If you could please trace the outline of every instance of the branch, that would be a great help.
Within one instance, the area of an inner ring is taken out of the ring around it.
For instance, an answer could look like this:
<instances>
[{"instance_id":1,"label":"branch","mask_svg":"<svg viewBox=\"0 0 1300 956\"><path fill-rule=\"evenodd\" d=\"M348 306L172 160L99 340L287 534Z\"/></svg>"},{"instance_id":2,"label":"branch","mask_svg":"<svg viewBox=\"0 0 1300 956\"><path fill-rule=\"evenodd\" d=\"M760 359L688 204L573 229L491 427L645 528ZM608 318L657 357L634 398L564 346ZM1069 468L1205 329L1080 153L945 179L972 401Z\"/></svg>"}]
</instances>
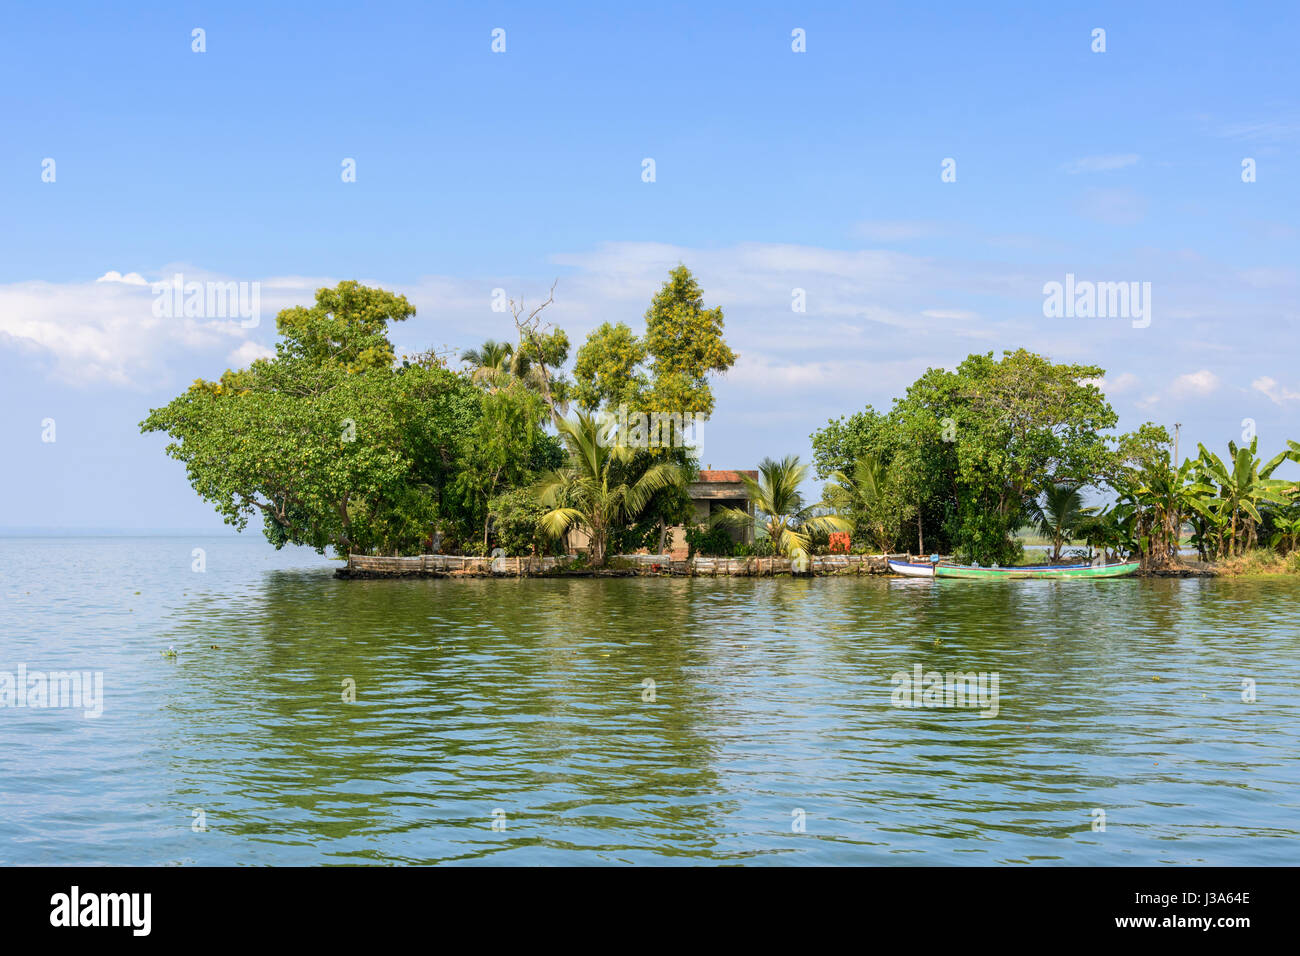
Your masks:
<instances>
[{"instance_id":1,"label":"branch","mask_svg":"<svg viewBox=\"0 0 1300 956\"><path fill-rule=\"evenodd\" d=\"M538 316L545 308L553 303L555 287L558 283L558 276L551 286L548 298L530 312L526 318L521 318L526 307L522 298L517 305L512 297L509 302L515 324L522 340L526 338L536 353L536 361L541 375L544 400L550 412L553 421L558 427L560 419L552 397L549 374L539 340L538 333L539 328L551 328L549 323L543 326Z\"/></svg>"}]
</instances>

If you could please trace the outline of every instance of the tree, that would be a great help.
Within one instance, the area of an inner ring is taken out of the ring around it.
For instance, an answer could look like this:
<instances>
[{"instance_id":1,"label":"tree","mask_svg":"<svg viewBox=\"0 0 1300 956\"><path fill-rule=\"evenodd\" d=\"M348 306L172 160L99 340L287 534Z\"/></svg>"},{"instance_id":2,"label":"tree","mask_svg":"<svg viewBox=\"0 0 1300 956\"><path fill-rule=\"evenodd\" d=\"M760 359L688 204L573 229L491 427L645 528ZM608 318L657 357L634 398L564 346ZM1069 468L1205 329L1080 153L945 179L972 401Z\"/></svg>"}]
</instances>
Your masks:
<instances>
[{"instance_id":1,"label":"tree","mask_svg":"<svg viewBox=\"0 0 1300 956\"><path fill-rule=\"evenodd\" d=\"M509 305L519 337L519 345L514 352L519 361L526 364L520 367L520 374L527 374L534 382L545 403L551 418L558 428L561 416L567 408L570 389L569 383L551 369L558 369L566 361L569 349L569 340L563 330L555 329L541 319L541 313L554 302L554 282L547 299L529 311L522 298L517 302L511 297Z\"/></svg>"},{"instance_id":2,"label":"tree","mask_svg":"<svg viewBox=\"0 0 1300 956\"><path fill-rule=\"evenodd\" d=\"M655 296L645 316L646 328L645 347L652 359L650 371L653 382L650 401L653 408L683 412L698 412L709 416L715 406L707 376L711 373L724 373L735 364L737 356L727 345L723 336L724 321L721 307L706 309L703 304L703 293L697 281L683 264L670 271L670 276Z\"/></svg>"},{"instance_id":3,"label":"tree","mask_svg":"<svg viewBox=\"0 0 1300 956\"><path fill-rule=\"evenodd\" d=\"M1264 503L1285 504L1288 500L1286 493L1290 483L1268 477L1287 456L1288 452L1284 452L1262 467L1256 455L1257 437L1249 446L1237 447L1234 442L1229 443L1231 467L1202 445L1198 445L1200 470L1202 477L1216 486L1217 500L1214 506L1224 518L1228 533L1227 547L1229 557L1241 553L1254 526L1263 521L1258 507Z\"/></svg>"},{"instance_id":4,"label":"tree","mask_svg":"<svg viewBox=\"0 0 1300 956\"><path fill-rule=\"evenodd\" d=\"M1119 506L1094 506L1084 509L1078 524L1077 533L1093 548L1102 552L1103 560L1108 561L1111 557L1131 553L1138 546L1131 540L1130 525L1127 519L1127 511Z\"/></svg>"},{"instance_id":5,"label":"tree","mask_svg":"<svg viewBox=\"0 0 1300 956\"><path fill-rule=\"evenodd\" d=\"M1063 482L1048 484L1043 492L1041 505L1037 498L1030 498L1025 507L1026 516L1042 536L1052 542L1051 562L1055 563L1060 561L1062 548L1078 529L1085 513L1082 494L1076 484Z\"/></svg>"},{"instance_id":6,"label":"tree","mask_svg":"<svg viewBox=\"0 0 1300 956\"><path fill-rule=\"evenodd\" d=\"M485 383L491 388L501 387L510 375L514 348L508 343L487 339L481 347L468 349L461 356L461 360L471 366L471 376L476 383Z\"/></svg>"},{"instance_id":7,"label":"tree","mask_svg":"<svg viewBox=\"0 0 1300 956\"><path fill-rule=\"evenodd\" d=\"M579 526L589 535L589 553L593 566L603 566L610 533L636 520L657 491L685 483L679 465L668 461L657 462L635 476L630 476L628 467L636 455L636 449L603 441L601 422L593 416L578 411L574 418L559 420L559 432L569 454L567 465L547 475L538 484L538 499L548 509L541 519L541 528L550 538L558 538Z\"/></svg>"},{"instance_id":8,"label":"tree","mask_svg":"<svg viewBox=\"0 0 1300 956\"><path fill-rule=\"evenodd\" d=\"M1132 469L1126 478L1116 481L1121 497L1117 510L1126 523L1145 570L1169 567L1178 555L1183 521L1187 516L1194 515L1210 518L1212 513L1208 499L1214 489L1197 479L1199 464L1193 459L1186 459L1181 466L1174 468L1167 458L1152 457L1139 469Z\"/></svg>"},{"instance_id":9,"label":"tree","mask_svg":"<svg viewBox=\"0 0 1300 956\"><path fill-rule=\"evenodd\" d=\"M630 411L665 411L710 415L715 405L708 376L727 371L737 359L723 338L724 322L721 308L705 309L701 287L685 266L678 265L655 296L645 315L646 333L642 339L623 323L605 323L591 332L577 355L574 396L585 410L613 409L626 404Z\"/></svg>"},{"instance_id":10,"label":"tree","mask_svg":"<svg viewBox=\"0 0 1300 956\"><path fill-rule=\"evenodd\" d=\"M868 405L865 409L846 418L830 419L825 426L811 434L816 478L826 479L838 472L851 474L860 460L870 455L886 468L896 449L898 435L894 422Z\"/></svg>"},{"instance_id":11,"label":"tree","mask_svg":"<svg viewBox=\"0 0 1300 956\"><path fill-rule=\"evenodd\" d=\"M865 535L876 550L882 553L890 552L900 532L902 523L913 515L914 506L900 495L896 483L879 457L866 452L856 461L850 476L841 471L835 471L832 476L833 482L826 485L822 496L826 504L851 522L855 534Z\"/></svg>"},{"instance_id":12,"label":"tree","mask_svg":"<svg viewBox=\"0 0 1300 956\"><path fill-rule=\"evenodd\" d=\"M640 339L627 325L606 323L591 332L578 353L574 371L574 396L583 410L613 412L625 405L630 415L655 412L708 416L714 403L707 376L734 365L735 357L722 338L723 320L721 309L704 309L702 292L687 268L678 266L654 298L646 314L647 335ZM620 546L665 548L669 526L690 520L695 510L683 487L670 487L657 492L647 504L640 519L629 526L610 531ZM685 476L699 470L691 450L680 443L685 436L671 433L663 438L668 446L640 450L629 466L631 477L665 460L676 464Z\"/></svg>"},{"instance_id":13,"label":"tree","mask_svg":"<svg viewBox=\"0 0 1300 956\"><path fill-rule=\"evenodd\" d=\"M1300 513L1294 513L1289 515L1278 515L1275 520L1275 531L1270 540L1270 546L1285 555L1300 548Z\"/></svg>"},{"instance_id":14,"label":"tree","mask_svg":"<svg viewBox=\"0 0 1300 956\"><path fill-rule=\"evenodd\" d=\"M403 296L346 282L317 292L315 307L284 309L276 319L281 336L273 359L255 361L247 370L227 370L217 382L197 381L186 393L148 414L140 430L169 434L168 455L184 463L192 486L227 522L242 530L254 514L262 515L265 535L274 545L305 544L322 551L416 550L431 530L445 486L452 480L462 441L479 412L480 393L433 356L398 367L386 331L386 322L403 320L415 312Z\"/></svg>"},{"instance_id":15,"label":"tree","mask_svg":"<svg viewBox=\"0 0 1300 956\"><path fill-rule=\"evenodd\" d=\"M826 507L823 503L806 505L799 488L809 475L812 466L800 463L798 456L787 456L779 461L766 457L759 463L759 480L743 474L739 475L761 523L776 550L792 559L807 557L811 544L811 532L851 531L850 521L836 514L817 514ZM725 508L715 513L713 521L744 528L756 519L743 508Z\"/></svg>"},{"instance_id":16,"label":"tree","mask_svg":"<svg viewBox=\"0 0 1300 956\"><path fill-rule=\"evenodd\" d=\"M519 483L526 477L533 447L541 434L539 426L546 413L541 399L516 382L485 397L481 406L481 414L469 433L463 466L454 486L475 513L482 515L482 536L484 551L488 546L491 515L489 503L503 488Z\"/></svg>"},{"instance_id":17,"label":"tree","mask_svg":"<svg viewBox=\"0 0 1300 956\"><path fill-rule=\"evenodd\" d=\"M313 308L295 307L283 310L276 317L277 330L283 338L277 346L277 358L284 360L298 359L314 365L338 367L350 372L391 368L395 359L393 347L387 336L388 323L407 319L415 314L415 309L405 297L380 289L365 287L354 281L344 281L332 289L318 289Z\"/></svg>"},{"instance_id":18,"label":"tree","mask_svg":"<svg viewBox=\"0 0 1300 956\"><path fill-rule=\"evenodd\" d=\"M885 416L869 408L847 419L834 420L812 436L819 474L842 472L866 452L878 456L901 497L911 505L917 529L917 551L951 548L963 562L1014 564L1023 550L1014 533L1024 520L1024 502L1049 484L1065 482L1083 486L1112 470L1114 459L1101 432L1113 426L1117 417L1093 382L1104 373L1096 366L1055 364L1044 357L1020 349L995 360L992 353L970 355L954 370L928 369Z\"/></svg>"},{"instance_id":19,"label":"tree","mask_svg":"<svg viewBox=\"0 0 1300 956\"><path fill-rule=\"evenodd\" d=\"M622 404L639 411L645 409L645 398L649 388L647 377L641 366L649 354L645 345L624 323L612 324L607 322L591 332L576 356L574 398L582 408L590 410L615 409Z\"/></svg>"},{"instance_id":20,"label":"tree","mask_svg":"<svg viewBox=\"0 0 1300 956\"><path fill-rule=\"evenodd\" d=\"M538 500L534 489L523 487L510 490L493 499L489 507L492 521L492 530L495 541L509 556L533 555L548 550L548 545L555 545L542 531L540 521L547 510Z\"/></svg>"}]
</instances>

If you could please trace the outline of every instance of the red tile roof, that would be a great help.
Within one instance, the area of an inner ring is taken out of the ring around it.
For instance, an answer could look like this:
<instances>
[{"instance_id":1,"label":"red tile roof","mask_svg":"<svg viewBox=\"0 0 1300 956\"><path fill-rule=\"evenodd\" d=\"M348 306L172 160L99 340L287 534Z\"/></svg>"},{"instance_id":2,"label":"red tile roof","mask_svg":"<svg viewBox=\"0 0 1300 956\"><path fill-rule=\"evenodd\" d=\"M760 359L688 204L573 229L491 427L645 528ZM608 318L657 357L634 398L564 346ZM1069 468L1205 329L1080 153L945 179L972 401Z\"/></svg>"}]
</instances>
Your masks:
<instances>
[{"instance_id":1,"label":"red tile roof","mask_svg":"<svg viewBox=\"0 0 1300 956\"><path fill-rule=\"evenodd\" d=\"M701 470L697 481L702 482L740 483L742 475L758 480L758 470L735 471L731 470Z\"/></svg>"}]
</instances>

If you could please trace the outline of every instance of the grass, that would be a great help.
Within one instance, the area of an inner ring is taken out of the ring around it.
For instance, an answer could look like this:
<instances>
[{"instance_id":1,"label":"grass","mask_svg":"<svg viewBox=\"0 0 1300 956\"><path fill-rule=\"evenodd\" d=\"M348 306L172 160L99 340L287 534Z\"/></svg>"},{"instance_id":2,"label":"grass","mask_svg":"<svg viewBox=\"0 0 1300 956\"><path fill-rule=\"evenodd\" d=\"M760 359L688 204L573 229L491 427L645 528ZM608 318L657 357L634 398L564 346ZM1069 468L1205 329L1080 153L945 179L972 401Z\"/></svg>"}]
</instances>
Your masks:
<instances>
[{"instance_id":1,"label":"grass","mask_svg":"<svg viewBox=\"0 0 1300 956\"><path fill-rule=\"evenodd\" d=\"M1222 576L1243 576L1288 575L1300 574L1300 551L1294 551L1282 556L1272 549L1255 549L1235 557L1222 559L1215 564L1216 569Z\"/></svg>"}]
</instances>

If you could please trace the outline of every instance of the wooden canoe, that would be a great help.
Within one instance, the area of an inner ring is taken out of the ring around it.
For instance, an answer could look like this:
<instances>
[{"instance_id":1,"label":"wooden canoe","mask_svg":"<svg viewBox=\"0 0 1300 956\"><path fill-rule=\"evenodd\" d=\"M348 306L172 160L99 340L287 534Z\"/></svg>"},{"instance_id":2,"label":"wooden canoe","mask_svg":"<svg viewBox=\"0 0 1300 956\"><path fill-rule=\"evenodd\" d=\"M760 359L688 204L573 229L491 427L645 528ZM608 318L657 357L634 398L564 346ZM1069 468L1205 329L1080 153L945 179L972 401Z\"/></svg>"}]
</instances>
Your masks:
<instances>
[{"instance_id":1,"label":"wooden canoe","mask_svg":"<svg viewBox=\"0 0 1300 956\"><path fill-rule=\"evenodd\" d=\"M946 566L941 565L936 568L935 575L940 578L977 579L1041 579L1110 578L1134 574L1139 569L1139 562L1127 562L1118 564L1094 566L1093 565L996 567Z\"/></svg>"}]
</instances>

